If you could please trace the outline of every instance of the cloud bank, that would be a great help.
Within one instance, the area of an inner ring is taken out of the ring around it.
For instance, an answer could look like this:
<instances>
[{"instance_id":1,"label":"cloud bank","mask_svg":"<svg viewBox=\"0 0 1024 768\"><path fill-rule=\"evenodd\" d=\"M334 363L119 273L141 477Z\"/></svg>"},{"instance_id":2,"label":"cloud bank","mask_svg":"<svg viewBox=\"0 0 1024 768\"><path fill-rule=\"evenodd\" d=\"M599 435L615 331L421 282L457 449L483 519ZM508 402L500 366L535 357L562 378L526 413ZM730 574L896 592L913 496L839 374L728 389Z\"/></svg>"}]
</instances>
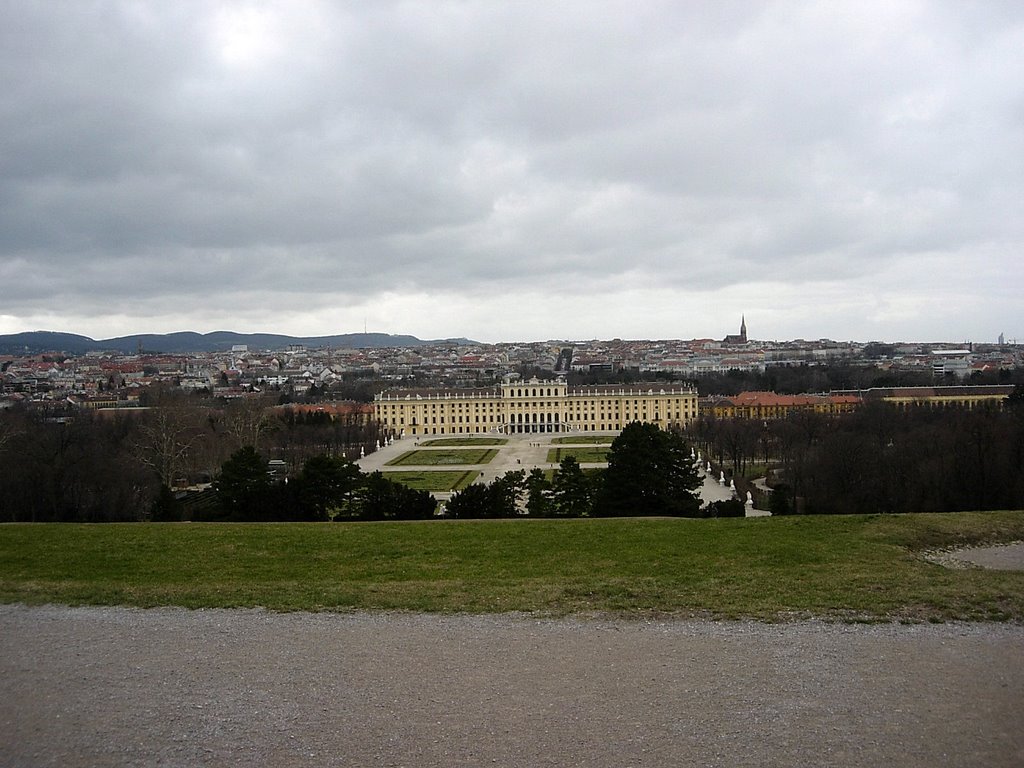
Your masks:
<instances>
[{"instance_id":1,"label":"cloud bank","mask_svg":"<svg viewBox=\"0 0 1024 768\"><path fill-rule=\"evenodd\" d=\"M646 338L722 336L746 313L753 338L993 340L1001 332L1024 339L1021 318L1024 166L1024 7L1016 3L909 2L562 3L122 2L28 4L9 0L0 9L0 333L42 328L94 335L224 329L313 335L369 330L494 341L557 338Z\"/></svg>"}]
</instances>

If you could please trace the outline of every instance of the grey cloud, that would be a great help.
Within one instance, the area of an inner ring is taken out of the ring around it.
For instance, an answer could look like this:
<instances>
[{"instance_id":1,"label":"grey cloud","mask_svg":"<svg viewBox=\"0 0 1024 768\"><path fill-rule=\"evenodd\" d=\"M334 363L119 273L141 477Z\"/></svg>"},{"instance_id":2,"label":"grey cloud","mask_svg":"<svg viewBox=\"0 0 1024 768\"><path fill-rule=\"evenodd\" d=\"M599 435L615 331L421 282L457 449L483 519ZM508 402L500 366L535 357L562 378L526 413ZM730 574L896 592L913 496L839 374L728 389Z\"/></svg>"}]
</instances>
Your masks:
<instances>
[{"instance_id":1,"label":"grey cloud","mask_svg":"<svg viewBox=\"0 0 1024 768\"><path fill-rule=\"evenodd\" d=\"M528 283L555 298L566 284L588 292L651 285L689 291L714 291L753 281L871 280L896 259L938 253L971 253L988 267L1007 257L990 244L1021 244L1023 87L1012 74L1023 65L1024 15L1015 3L965 7L958 3L593 3L459 4L117 3L40 5L0 3L0 271L3 314L31 317L56 297L79 314L102 313L109 299L140 313L188 297L221 303L287 281L280 297L323 305L364 301L389 291L430 292L456 286L469 297Z\"/></svg>"}]
</instances>

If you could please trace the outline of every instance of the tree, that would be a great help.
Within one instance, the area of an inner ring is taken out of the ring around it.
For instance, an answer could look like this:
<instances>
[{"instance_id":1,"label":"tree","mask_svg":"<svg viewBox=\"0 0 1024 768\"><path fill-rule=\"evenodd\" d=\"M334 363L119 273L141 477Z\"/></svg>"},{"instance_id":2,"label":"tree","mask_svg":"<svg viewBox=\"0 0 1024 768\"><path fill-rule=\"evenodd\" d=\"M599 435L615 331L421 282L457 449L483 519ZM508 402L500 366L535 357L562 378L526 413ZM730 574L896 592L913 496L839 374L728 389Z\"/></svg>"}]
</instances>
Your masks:
<instances>
[{"instance_id":1,"label":"tree","mask_svg":"<svg viewBox=\"0 0 1024 768\"><path fill-rule=\"evenodd\" d=\"M246 397L230 403L225 409L223 419L224 428L238 446L252 446L258 450L261 440L266 432L275 428L276 424L268 413L269 401L261 397L250 398Z\"/></svg>"},{"instance_id":2,"label":"tree","mask_svg":"<svg viewBox=\"0 0 1024 768\"><path fill-rule=\"evenodd\" d=\"M551 512L551 484L547 479L543 470L535 467L529 472L525 482L527 497L526 507L528 515L532 517L548 517Z\"/></svg>"},{"instance_id":3,"label":"tree","mask_svg":"<svg viewBox=\"0 0 1024 768\"><path fill-rule=\"evenodd\" d=\"M298 479L299 485L299 499L308 519L328 520L339 510L348 505L362 481L360 470L356 465L342 457L330 456L321 454L306 461Z\"/></svg>"},{"instance_id":4,"label":"tree","mask_svg":"<svg viewBox=\"0 0 1024 768\"><path fill-rule=\"evenodd\" d=\"M1006 399L1006 406L1013 410L1024 409L1024 384L1017 383L1010 395Z\"/></svg>"},{"instance_id":5,"label":"tree","mask_svg":"<svg viewBox=\"0 0 1024 768\"><path fill-rule=\"evenodd\" d=\"M577 459L571 455L567 455L561 460L559 469L555 475L552 486L552 499L553 515L560 517L581 517L589 515L592 507L591 490L588 481L581 468Z\"/></svg>"},{"instance_id":6,"label":"tree","mask_svg":"<svg viewBox=\"0 0 1024 768\"><path fill-rule=\"evenodd\" d=\"M377 520L402 519L407 520L432 518L437 504L429 492L416 490L390 480L379 471L366 476L357 493L361 520Z\"/></svg>"},{"instance_id":7,"label":"tree","mask_svg":"<svg viewBox=\"0 0 1024 768\"><path fill-rule=\"evenodd\" d=\"M778 483L772 490L769 497L769 508L772 516L781 516L790 514L794 511L791 502L791 492L789 486L783 483Z\"/></svg>"},{"instance_id":8,"label":"tree","mask_svg":"<svg viewBox=\"0 0 1024 768\"><path fill-rule=\"evenodd\" d=\"M490 512L492 517L515 517L521 513L519 505L525 486L526 470L510 471L494 480L488 487L491 497Z\"/></svg>"},{"instance_id":9,"label":"tree","mask_svg":"<svg viewBox=\"0 0 1024 768\"><path fill-rule=\"evenodd\" d=\"M710 502L705 509L705 515L712 518L731 517L744 517L746 512L744 503L738 499L730 499Z\"/></svg>"},{"instance_id":10,"label":"tree","mask_svg":"<svg viewBox=\"0 0 1024 768\"><path fill-rule=\"evenodd\" d=\"M223 512L237 519L253 519L259 517L264 510L266 496L270 489L271 483L267 471L267 461L251 446L246 446L235 452L222 466L220 475L215 485Z\"/></svg>"},{"instance_id":11,"label":"tree","mask_svg":"<svg viewBox=\"0 0 1024 768\"><path fill-rule=\"evenodd\" d=\"M144 415L138 426L137 433L138 455L140 460L155 471L162 485L170 488L174 487L175 480L185 474L190 467L192 454L203 435L200 424L202 412L194 407L158 404Z\"/></svg>"},{"instance_id":12,"label":"tree","mask_svg":"<svg viewBox=\"0 0 1024 768\"><path fill-rule=\"evenodd\" d=\"M475 483L452 495L446 506L446 512L449 517L456 519L470 519L486 517L490 516L491 495L487 485Z\"/></svg>"},{"instance_id":13,"label":"tree","mask_svg":"<svg viewBox=\"0 0 1024 768\"><path fill-rule=\"evenodd\" d=\"M459 519L516 517L520 514L519 503L526 484L526 474L525 469L507 473L487 485L476 483L453 495L446 506L447 514L451 517Z\"/></svg>"},{"instance_id":14,"label":"tree","mask_svg":"<svg viewBox=\"0 0 1024 768\"><path fill-rule=\"evenodd\" d=\"M157 497L153 504L151 511L151 521L158 522L180 521L183 515L181 503L177 500L174 494L169 487L165 485L161 485L159 489Z\"/></svg>"},{"instance_id":15,"label":"tree","mask_svg":"<svg viewBox=\"0 0 1024 768\"><path fill-rule=\"evenodd\" d=\"M654 424L634 422L625 427L612 443L602 489L594 513L603 516L644 516L651 515L696 516L701 505L697 491L701 483L690 457L688 447L679 434L663 431Z\"/></svg>"}]
</instances>

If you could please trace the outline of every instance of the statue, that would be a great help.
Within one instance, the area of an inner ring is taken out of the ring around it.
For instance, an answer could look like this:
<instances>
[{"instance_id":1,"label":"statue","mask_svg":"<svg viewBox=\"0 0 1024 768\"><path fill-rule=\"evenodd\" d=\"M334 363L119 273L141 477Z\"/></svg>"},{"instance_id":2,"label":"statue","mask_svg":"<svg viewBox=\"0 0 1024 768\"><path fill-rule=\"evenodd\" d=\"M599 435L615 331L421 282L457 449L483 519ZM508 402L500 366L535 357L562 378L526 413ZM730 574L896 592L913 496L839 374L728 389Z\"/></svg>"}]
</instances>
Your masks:
<instances>
[{"instance_id":1,"label":"statue","mask_svg":"<svg viewBox=\"0 0 1024 768\"><path fill-rule=\"evenodd\" d=\"M725 484L725 478L724 471L720 472L719 484L724 486Z\"/></svg>"},{"instance_id":2,"label":"statue","mask_svg":"<svg viewBox=\"0 0 1024 768\"><path fill-rule=\"evenodd\" d=\"M752 508L753 506L753 500L751 491L746 491L746 497L745 506Z\"/></svg>"},{"instance_id":3,"label":"statue","mask_svg":"<svg viewBox=\"0 0 1024 768\"><path fill-rule=\"evenodd\" d=\"M736 490L734 479L730 479L729 486L731 491L735 492Z\"/></svg>"},{"instance_id":4,"label":"statue","mask_svg":"<svg viewBox=\"0 0 1024 768\"><path fill-rule=\"evenodd\" d=\"M363 446L360 446L360 458L364 458L365 456L365 450Z\"/></svg>"}]
</instances>

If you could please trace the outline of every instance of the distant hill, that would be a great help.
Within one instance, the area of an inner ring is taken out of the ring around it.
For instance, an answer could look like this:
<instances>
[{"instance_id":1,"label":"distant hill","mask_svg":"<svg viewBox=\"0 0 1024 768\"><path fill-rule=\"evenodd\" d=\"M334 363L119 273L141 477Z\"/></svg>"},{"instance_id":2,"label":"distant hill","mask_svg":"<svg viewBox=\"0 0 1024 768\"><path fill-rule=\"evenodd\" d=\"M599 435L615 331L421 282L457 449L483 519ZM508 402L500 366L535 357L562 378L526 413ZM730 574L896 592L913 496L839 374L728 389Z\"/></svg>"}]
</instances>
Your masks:
<instances>
[{"instance_id":1,"label":"distant hill","mask_svg":"<svg viewBox=\"0 0 1024 768\"><path fill-rule=\"evenodd\" d=\"M379 333L359 333L312 337L297 337L275 334L246 334L224 331L201 334L193 332L182 332L167 334L142 334L99 340L74 334L45 331L36 331L14 334L0 335L0 354L27 354L52 351L75 355L96 351L107 351L131 354L141 350L151 353L189 353L227 351L236 345L247 345L250 350L280 350L292 345L303 345L309 348L367 348L427 346L448 343L474 343L464 338L426 341L410 335L394 335Z\"/></svg>"}]
</instances>

